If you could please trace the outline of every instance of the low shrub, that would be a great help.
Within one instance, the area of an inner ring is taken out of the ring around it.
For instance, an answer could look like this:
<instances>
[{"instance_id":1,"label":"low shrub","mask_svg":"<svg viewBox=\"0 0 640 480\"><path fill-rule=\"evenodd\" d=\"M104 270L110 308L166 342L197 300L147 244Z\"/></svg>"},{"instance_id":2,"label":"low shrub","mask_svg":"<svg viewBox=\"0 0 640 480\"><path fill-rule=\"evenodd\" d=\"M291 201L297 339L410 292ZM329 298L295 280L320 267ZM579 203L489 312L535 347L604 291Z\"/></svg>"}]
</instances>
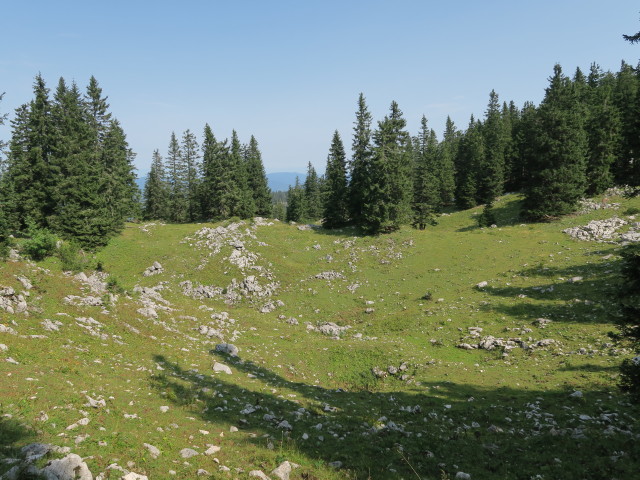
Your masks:
<instances>
[{"instance_id":1,"label":"low shrub","mask_svg":"<svg viewBox=\"0 0 640 480\"><path fill-rule=\"evenodd\" d=\"M53 233L46 229L38 228L30 228L29 230L30 238L22 244L22 249L25 254L34 260L39 261L55 253L58 239Z\"/></svg>"}]
</instances>

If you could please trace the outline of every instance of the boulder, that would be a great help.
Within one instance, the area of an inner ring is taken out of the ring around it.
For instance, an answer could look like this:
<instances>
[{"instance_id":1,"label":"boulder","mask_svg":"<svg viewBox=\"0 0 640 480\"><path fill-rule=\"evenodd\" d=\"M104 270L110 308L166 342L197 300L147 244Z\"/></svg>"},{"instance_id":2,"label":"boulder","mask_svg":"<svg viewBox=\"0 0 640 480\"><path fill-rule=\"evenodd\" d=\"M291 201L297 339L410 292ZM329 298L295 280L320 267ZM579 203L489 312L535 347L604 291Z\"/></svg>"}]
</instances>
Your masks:
<instances>
[{"instance_id":1,"label":"boulder","mask_svg":"<svg viewBox=\"0 0 640 480\"><path fill-rule=\"evenodd\" d=\"M80 456L74 454L70 454L61 459L52 460L41 470L40 474L47 480L93 480L93 476L87 466Z\"/></svg>"}]
</instances>

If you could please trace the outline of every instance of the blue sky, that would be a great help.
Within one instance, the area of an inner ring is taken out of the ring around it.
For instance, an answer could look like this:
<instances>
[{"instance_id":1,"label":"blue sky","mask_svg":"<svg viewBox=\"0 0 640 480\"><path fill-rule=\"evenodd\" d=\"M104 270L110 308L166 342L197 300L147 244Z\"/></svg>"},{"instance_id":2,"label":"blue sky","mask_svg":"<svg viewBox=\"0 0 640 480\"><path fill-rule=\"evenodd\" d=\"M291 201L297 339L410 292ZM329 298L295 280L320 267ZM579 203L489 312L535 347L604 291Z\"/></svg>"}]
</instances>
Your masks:
<instances>
[{"instance_id":1,"label":"blue sky","mask_svg":"<svg viewBox=\"0 0 640 480\"><path fill-rule=\"evenodd\" d=\"M335 0L137 1L5 1L0 8L0 92L6 92L0 111L12 115L14 109L32 98L31 86L39 71L53 90L60 75L84 88L92 74L98 79L115 115L124 126L140 175L147 172L154 148L166 153L171 131L179 135L188 128L200 137L205 123L210 123L218 139L229 137L233 128L244 142L253 134L259 142L266 171L305 171L308 160L323 173L333 131L338 129L349 152L358 93L363 92L375 120L383 118L392 100L398 101L412 133L416 133L423 113L440 137L448 114L460 129L465 129L470 115L483 116L491 89L495 89L501 100L514 100L519 107L526 101L540 102L555 62L571 75L579 65L585 72L595 60L603 69L617 71L622 59L635 66L640 58L640 46L626 43L620 35L640 31L640 4L633 0L571 0L503 1ZM9 140L10 129L0 127L0 139Z\"/></svg>"}]
</instances>

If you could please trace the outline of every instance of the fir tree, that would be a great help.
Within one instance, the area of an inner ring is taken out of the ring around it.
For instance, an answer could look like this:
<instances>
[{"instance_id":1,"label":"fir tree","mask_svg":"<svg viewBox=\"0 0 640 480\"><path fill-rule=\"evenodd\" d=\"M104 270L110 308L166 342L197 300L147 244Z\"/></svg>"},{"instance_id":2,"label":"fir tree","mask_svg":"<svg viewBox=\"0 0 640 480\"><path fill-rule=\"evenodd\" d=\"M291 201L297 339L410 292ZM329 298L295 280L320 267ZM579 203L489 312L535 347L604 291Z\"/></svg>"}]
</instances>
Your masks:
<instances>
[{"instance_id":1,"label":"fir tree","mask_svg":"<svg viewBox=\"0 0 640 480\"><path fill-rule=\"evenodd\" d=\"M372 156L371 133L371 127L372 117L367 107L364 95L360 93L358 101L358 108L354 129L352 145L352 157L349 166L350 184L349 182L350 213L351 219L357 224L362 223L362 207L369 188L369 184L371 179L370 174Z\"/></svg>"},{"instance_id":2,"label":"fir tree","mask_svg":"<svg viewBox=\"0 0 640 480\"><path fill-rule=\"evenodd\" d=\"M440 200L440 205L444 206L451 204L454 199L456 187L455 180L456 171L455 170L455 160L457 153L459 138L459 133L450 117L447 117L446 126L442 142L438 146L435 171L438 181Z\"/></svg>"},{"instance_id":3,"label":"fir tree","mask_svg":"<svg viewBox=\"0 0 640 480\"><path fill-rule=\"evenodd\" d=\"M613 92L615 81L611 74L605 76L595 62L591 67L587 82L588 90L586 101L588 110L586 128L588 140L587 176L588 182L587 193L593 195L602 193L613 184L612 166L615 159L615 152L620 140L620 123L619 110L613 105Z\"/></svg>"},{"instance_id":4,"label":"fir tree","mask_svg":"<svg viewBox=\"0 0 640 480\"><path fill-rule=\"evenodd\" d=\"M479 204L492 203L497 197L503 193L505 177L505 163L504 154L506 143L503 121L498 96L493 89L490 93L490 98L482 130L482 134L484 141L484 154L479 160L476 178L476 199Z\"/></svg>"},{"instance_id":5,"label":"fir tree","mask_svg":"<svg viewBox=\"0 0 640 480\"><path fill-rule=\"evenodd\" d=\"M524 213L528 218L540 220L550 218L569 213L574 209L579 199L584 195L586 187L586 166L587 140L584 128L584 114L578 103L576 92L571 82L562 72L560 65L556 65L538 114L538 129L536 137L535 158L531 171L532 176L525 192Z\"/></svg>"},{"instance_id":6,"label":"fir tree","mask_svg":"<svg viewBox=\"0 0 640 480\"><path fill-rule=\"evenodd\" d=\"M148 174L143 193L144 203L144 217L147 219L166 220L169 214L168 209L168 189L162 157L157 149L153 153L153 157L150 170Z\"/></svg>"},{"instance_id":7,"label":"fir tree","mask_svg":"<svg viewBox=\"0 0 640 480\"><path fill-rule=\"evenodd\" d=\"M437 139L434 131L428 129L427 120L424 114L421 120L421 130L414 143L415 147L414 171L413 217L412 223L416 228L423 229L429 224L435 224L435 220L441 201L439 181L436 175L437 163Z\"/></svg>"},{"instance_id":8,"label":"fir tree","mask_svg":"<svg viewBox=\"0 0 640 480\"><path fill-rule=\"evenodd\" d=\"M287 198L286 221L289 222L299 222L306 218L305 197L304 190L300 183L298 178L296 176L296 181L294 186L288 188Z\"/></svg>"},{"instance_id":9,"label":"fir tree","mask_svg":"<svg viewBox=\"0 0 640 480\"><path fill-rule=\"evenodd\" d=\"M226 146L218 142L210 126L206 124L204 130L204 138L202 148L203 152L202 163L202 180L200 186L200 203L202 214L205 219L219 219L224 218L221 209L221 204L222 190L220 181L223 177L224 170L225 166Z\"/></svg>"},{"instance_id":10,"label":"fir tree","mask_svg":"<svg viewBox=\"0 0 640 480\"><path fill-rule=\"evenodd\" d=\"M485 145L481 130L481 124L471 115L470 121L467 130L461 140L457 158L457 169L458 175L456 195L456 205L460 208L465 209L470 208L476 205L478 200L478 173L481 167L485 162Z\"/></svg>"},{"instance_id":11,"label":"fir tree","mask_svg":"<svg viewBox=\"0 0 640 480\"><path fill-rule=\"evenodd\" d=\"M305 202L305 219L312 221L320 219L323 212L323 203L321 187L321 183L316 171L310 161L307 168L307 174L303 185Z\"/></svg>"},{"instance_id":12,"label":"fir tree","mask_svg":"<svg viewBox=\"0 0 640 480\"><path fill-rule=\"evenodd\" d=\"M229 170L233 187L233 197L230 196L232 207L232 216L237 216L241 218L249 218L253 216L255 211L255 206L252 193L249 189L249 185L247 175L248 174L245 162L245 156L243 152L244 149L239 140L237 133L233 129L229 155Z\"/></svg>"},{"instance_id":13,"label":"fir tree","mask_svg":"<svg viewBox=\"0 0 640 480\"><path fill-rule=\"evenodd\" d=\"M269 188L257 140L252 135L245 154L245 162L248 186L248 190L252 193L255 210L255 215L266 217L272 216L272 209L271 192Z\"/></svg>"},{"instance_id":14,"label":"fir tree","mask_svg":"<svg viewBox=\"0 0 640 480\"><path fill-rule=\"evenodd\" d=\"M324 199L323 218L323 227L328 228L338 228L347 224L349 220L349 205L346 158L345 150L340 135L336 129L333 136L329 153L327 159L327 163L325 175L326 179L326 195Z\"/></svg>"},{"instance_id":15,"label":"fir tree","mask_svg":"<svg viewBox=\"0 0 640 480\"><path fill-rule=\"evenodd\" d=\"M177 138L174 132L172 132L167 154L166 159L166 167L169 190L169 220L173 222L182 222L187 221L188 217L187 182L187 170Z\"/></svg>"},{"instance_id":16,"label":"fir tree","mask_svg":"<svg viewBox=\"0 0 640 480\"><path fill-rule=\"evenodd\" d=\"M187 208L186 215L187 221L192 222L199 218L200 214L199 195L199 180L198 172L200 168L199 159L200 159L199 148L196 137L190 130L186 130L183 135L181 146L182 161L184 161L186 197Z\"/></svg>"},{"instance_id":17,"label":"fir tree","mask_svg":"<svg viewBox=\"0 0 640 480\"><path fill-rule=\"evenodd\" d=\"M638 106L640 99L638 92L640 83L634 69L623 61L620 70L617 74L613 100L619 112L621 123L620 135L615 154L614 174L616 182L620 184L628 184L630 179L634 177L634 159L640 156L637 144L638 138ZM635 164L640 164L636 159Z\"/></svg>"},{"instance_id":18,"label":"fir tree","mask_svg":"<svg viewBox=\"0 0 640 480\"><path fill-rule=\"evenodd\" d=\"M390 232L398 229L401 225L409 222L411 217L412 184L411 179L412 156L410 135L404 130L406 123L395 100L391 105L389 114L378 124L378 128L374 135L375 146L369 172L370 182L365 192L360 225L367 233L377 233Z\"/></svg>"}]
</instances>

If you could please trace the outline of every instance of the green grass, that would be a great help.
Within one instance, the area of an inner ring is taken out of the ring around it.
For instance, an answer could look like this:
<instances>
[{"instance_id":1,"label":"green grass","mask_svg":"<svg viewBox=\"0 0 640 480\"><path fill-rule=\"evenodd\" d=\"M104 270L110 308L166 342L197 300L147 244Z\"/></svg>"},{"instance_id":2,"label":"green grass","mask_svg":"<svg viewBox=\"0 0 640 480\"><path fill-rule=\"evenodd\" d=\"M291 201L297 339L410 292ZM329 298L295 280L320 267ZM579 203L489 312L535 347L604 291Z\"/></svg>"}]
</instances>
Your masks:
<instances>
[{"instance_id":1,"label":"green grass","mask_svg":"<svg viewBox=\"0 0 640 480\"><path fill-rule=\"evenodd\" d=\"M19 335L0 334L0 342L10 347L1 358L12 357L20 364L0 363L0 428L0 456L15 456L18 448L36 440L67 447L85 458L94 475L105 471L105 478L119 478L119 472L106 470L113 463L153 478L193 478L200 467L216 478L246 478L256 468L268 473L285 459L300 465L291 478L323 479L454 478L458 470L471 474L473 479L633 478L639 468L638 411L617 389L617 366L630 352L611 344L608 333L614 330L616 285L619 267L618 244L574 242L561 230L615 214L611 211L596 211L545 224L522 224L518 217L520 196L508 194L495 204L498 228L478 229L476 219L482 207L441 217L439 224L422 232L407 228L388 236L363 237L350 227L340 231L304 230L282 223L257 227L245 245L280 285L274 298L285 303L270 313L258 312L266 299L245 299L229 306L221 299L194 299L183 295L180 282L224 287L251 274L266 282L257 269L242 269L226 261L234 247L225 243L216 255L195 246L194 233L206 225L130 225L96 256L117 299L104 308L64 304L65 295L88 295L87 287L60 271L60 261L54 257L39 263L1 263L0 285L22 290L16 275L28 276L34 286L28 298L29 315L0 313L0 323L14 329ZM532 350L514 349L504 358L501 351L457 349L460 342L472 342L467 327L482 327L484 336L554 339L558 344ZM199 325L212 324L211 313L227 312L235 322L224 324L223 334L241 349L237 359L210 352L219 340L198 334ZM158 319L144 319L135 286L153 287L162 282L171 311L158 311ZM307 328L325 322L352 327L335 340ZM78 325L77 317L90 317L101 323L98 337ZM404 362L407 370L379 379L371 368L399 367ZM165 272L144 278L141 273L155 261L162 263ZM46 332L40 323L45 319L62 321L60 331ZM230 365L233 375L212 373L214 360ZM106 408L85 407L86 396L105 398ZM624 204L617 214L640 207L640 200L614 199ZM345 277L323 281L314 275L330 270ZM554 320L544 330L531 325L539 316ZM202 453L185 461L178 452L191 447ZM152 444L163 452L154 460L142 444ZM212 456L201 455L211 444L222 448ZM65 430L87 414L89 424ZM290 433L276 427L283 419L294 427ZM474 287L481 280L490 283L484 290ZM583 398L569 397L577 389L583 392ZM339 470L328 465L333 461L343 462ZM241 413L249 405L258 409L252 413ZM570 284L567 279L578 276L584 280ZM0 463L0 474L9 467Z\"/></svg>"}]
</instances>

